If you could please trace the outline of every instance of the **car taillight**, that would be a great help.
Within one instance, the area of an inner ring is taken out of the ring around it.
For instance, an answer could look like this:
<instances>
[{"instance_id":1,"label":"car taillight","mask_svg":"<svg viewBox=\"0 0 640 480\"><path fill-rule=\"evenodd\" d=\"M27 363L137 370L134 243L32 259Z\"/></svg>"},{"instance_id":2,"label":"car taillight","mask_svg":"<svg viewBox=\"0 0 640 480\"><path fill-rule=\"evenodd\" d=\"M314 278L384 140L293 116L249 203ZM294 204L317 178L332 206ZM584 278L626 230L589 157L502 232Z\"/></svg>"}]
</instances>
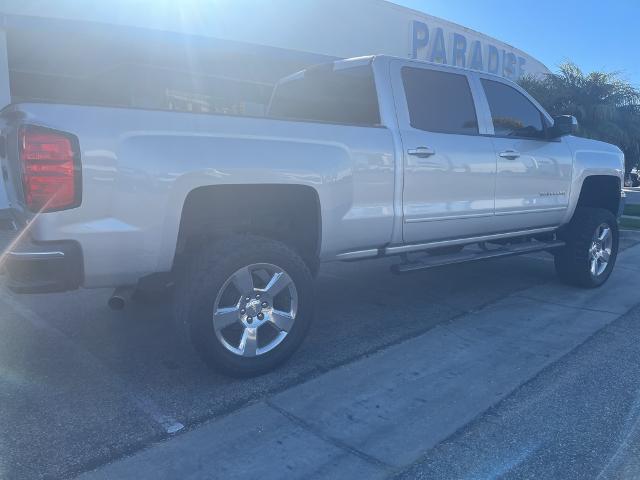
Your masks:
<instances>
[{"instance_id":1,"label":"car taillight","mask_svg":"<svg viewBox=\"0 0 640 480\"><path fill-rule=\"evenodd\" d=\"M20 129L19 135L20 159L22 164L24 197L27 207L33 212L48 212L68 209L79 205L81 196L81 190L79 158L73 137L66 134L34 126L25 126Z\"/></svg>"}]
</instances>

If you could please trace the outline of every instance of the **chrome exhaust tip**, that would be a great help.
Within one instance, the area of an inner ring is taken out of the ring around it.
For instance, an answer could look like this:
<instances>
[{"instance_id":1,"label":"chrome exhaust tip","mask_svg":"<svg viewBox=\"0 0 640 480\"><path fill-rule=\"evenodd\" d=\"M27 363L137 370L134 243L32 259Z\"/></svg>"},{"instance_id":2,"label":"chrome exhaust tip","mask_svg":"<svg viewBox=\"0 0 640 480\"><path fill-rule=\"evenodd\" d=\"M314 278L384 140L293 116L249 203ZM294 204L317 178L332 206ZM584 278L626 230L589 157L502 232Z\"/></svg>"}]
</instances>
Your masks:
<instances>
[{"instance_id":1,"label":"chrome exhaust tip","mask_svg":"<svg viewBox=\"0 0 640 480\"><path fill-rule=\"evenodd\" d=\"M107 303L108 303L109 308L115 311L122 311L126 306L127 301L129 298L131 293L131 289L127 287L117 287L114 291Z\"/></svg>"}]
</instances>

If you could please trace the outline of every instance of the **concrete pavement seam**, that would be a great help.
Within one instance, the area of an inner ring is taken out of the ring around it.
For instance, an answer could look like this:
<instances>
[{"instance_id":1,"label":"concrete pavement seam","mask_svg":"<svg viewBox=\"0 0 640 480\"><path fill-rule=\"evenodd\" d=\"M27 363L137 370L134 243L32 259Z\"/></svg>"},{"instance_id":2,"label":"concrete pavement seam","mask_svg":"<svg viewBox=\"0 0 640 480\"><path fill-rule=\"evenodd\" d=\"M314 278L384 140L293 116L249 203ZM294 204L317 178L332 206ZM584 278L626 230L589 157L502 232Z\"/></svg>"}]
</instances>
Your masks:
<instances>
[{"instance_id":1,"label":"concrete pavement seam","mask_svg":"<svg viewBox=\"0 0 640 480\"><path fill-rule=\"evenodd\" d=\"M264 401L266 405L296 425L323 441L349 454L357 457L376 467L390 473L396 468L380 460L349 445L342 441L336 439L324 434L316 429L308 423L302 419L280 407L274 404L268 399Z\"/></svg>"},{"instance_id":2,"label":"concrete pavement seam","mask_svg":"<svg viewBox=\"0 0 640 480\"><path fill-rule=\"evenodd\" d=\"M601 309L597 309L588 307L571 305L566 304L528 296L520 293L512 295L512 297L520 298L551 305L572 309L588 311L596 313L603 313L622 316L630 311L621 312L612 311Z\"/></svg>"}]
</instances>

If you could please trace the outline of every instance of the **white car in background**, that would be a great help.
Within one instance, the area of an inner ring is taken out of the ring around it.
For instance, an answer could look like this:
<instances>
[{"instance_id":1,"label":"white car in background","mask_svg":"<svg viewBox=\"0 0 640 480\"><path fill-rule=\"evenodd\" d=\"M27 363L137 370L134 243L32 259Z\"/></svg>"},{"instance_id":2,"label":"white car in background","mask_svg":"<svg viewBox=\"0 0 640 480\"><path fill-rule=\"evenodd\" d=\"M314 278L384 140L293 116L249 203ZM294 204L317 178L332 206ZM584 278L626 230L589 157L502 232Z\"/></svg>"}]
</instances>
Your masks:
<instances>
[{"instance_id":1,"label":"white car in background","mask_svg":"<svg viewBox=\"0 0 640 480\"><path fill-rule=\"evenodd\" d=\"M640 187L640 171L636 168L635 167L625 178L625 187Z\"/></svg>"}]
</instances>

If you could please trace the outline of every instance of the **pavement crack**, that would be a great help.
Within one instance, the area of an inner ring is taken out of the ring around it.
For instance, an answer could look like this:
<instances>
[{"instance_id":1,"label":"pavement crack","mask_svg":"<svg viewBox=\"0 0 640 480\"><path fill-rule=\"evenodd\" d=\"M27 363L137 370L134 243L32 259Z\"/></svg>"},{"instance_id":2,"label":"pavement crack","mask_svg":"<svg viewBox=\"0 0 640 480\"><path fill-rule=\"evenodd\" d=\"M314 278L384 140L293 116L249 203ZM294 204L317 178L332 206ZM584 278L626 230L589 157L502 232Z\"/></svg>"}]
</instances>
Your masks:
<instances>
[{"instance_id":1,"label":"pavement crack","mask_svg":"<svg viewBox=\"0 0 640 480\"><path fill-rule=\"evenodd\" d=\"M467 344L473 343L477 340L470 338L466 337L460 334L450 327L450 325L443 325L439 327Z\"/></svg>"},{"instance_id":2,"label":"pavement crack","mask_svg":"<svg viewBox=\"0 0 640 480\"><path fill-rule=\"evenodd\" d=\"M628 312L617 312L608 310L591 308L590 307L571 305L547 300L528 296L521 293L517 293L512 296L515 297L529 300L546 304L572 309L588 311L596 313L604 313L619 316L623 316Z\"/></svg>"},{"instance_id":3,"label":"pavement crack","mask_svg":"<svg viewBox=\"0 0 640 480\"><path fill-rule=\"evenodd\" d=\"M276 405L270 400L265 400L266 405L283 416L296 425L320 439L347 453L355 456L377 467L390 472L394 471L395 467L384 462L379 459L357 449L340 440L334 438L323 433L304 420L297 416Z\"/></svg>"}]
</instances>

